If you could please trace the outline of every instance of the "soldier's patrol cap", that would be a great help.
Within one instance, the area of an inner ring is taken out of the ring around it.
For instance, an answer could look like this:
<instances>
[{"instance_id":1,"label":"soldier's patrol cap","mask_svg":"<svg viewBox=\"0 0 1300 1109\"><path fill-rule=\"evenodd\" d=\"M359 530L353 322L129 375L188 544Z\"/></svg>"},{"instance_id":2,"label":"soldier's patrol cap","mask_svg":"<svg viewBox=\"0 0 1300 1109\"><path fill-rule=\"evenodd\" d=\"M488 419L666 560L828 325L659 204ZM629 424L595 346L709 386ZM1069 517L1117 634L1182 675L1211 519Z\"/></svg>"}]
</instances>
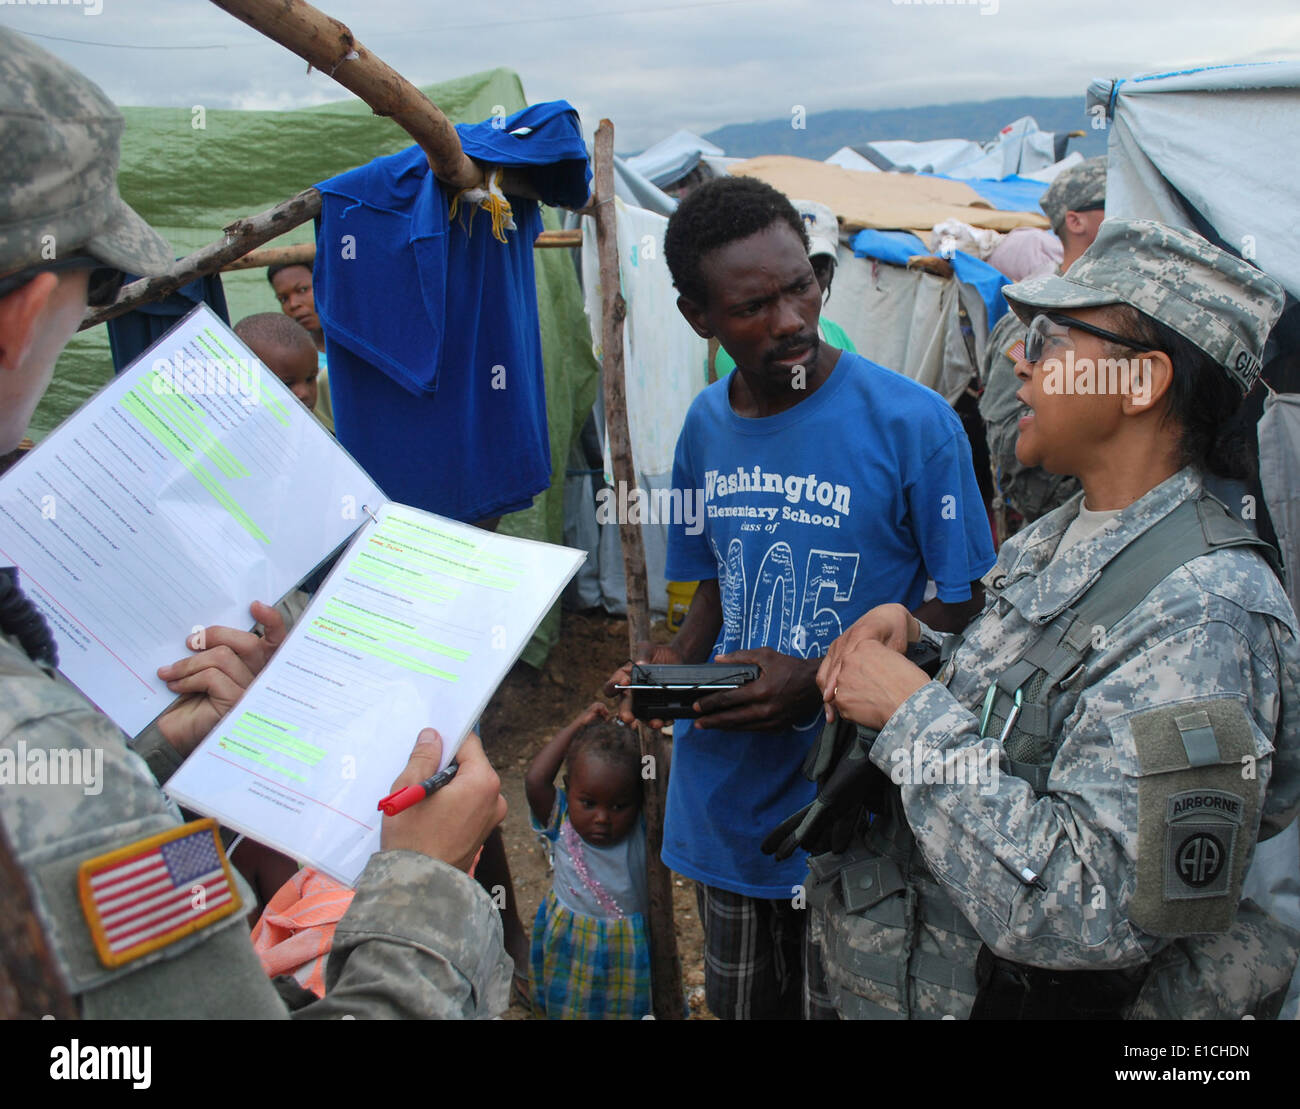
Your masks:
<instances>
[{"instance_id":1,"label":"soldier's patrol cap","mask_svg":"<svg viewBox=\"0 0 1300 1109\"><path fill-rule=\"evenodd\" d=\"M1068 211L1087 211L1105 208L1107 161L1106 156L1096 156L1082 161L1057 175L1040 199L1040 205L1047 216L1053 229L1059 229Z\"/></svg>"},{"instance_id":2,"label":"soldier's patrol cap","mask_svg":"<svg viewBox=\"0 0 1300 1109\"><path fill-rule=\"evenodd\" d=\"M0 27L0 187L0 275L7 275L54 260L88 254L108 267L139 275L154 275L168 269L174 258L169 244L119 198L116 182L123 117L102 91L87 78L20 34Z\"/></svg>"},{"instance_id":3,"label":"soldier's patrol cap","mask_svg":"<svg viewBox=\"0 0 1300 1109\"><path fill-rule=\"evenodd\" d=\"M1285 293L1277 282L1248 263L1216 247L1198 235L1149 220L1116 218L1103 221L1095 241L1064 275L1040 275L1001 290L1018 317L1027 323L1039 312L1127 304L1180 334L1220 364L1245 395L1260 377L1264 344L1284 305Z\"/></svg>"}]
</instances>

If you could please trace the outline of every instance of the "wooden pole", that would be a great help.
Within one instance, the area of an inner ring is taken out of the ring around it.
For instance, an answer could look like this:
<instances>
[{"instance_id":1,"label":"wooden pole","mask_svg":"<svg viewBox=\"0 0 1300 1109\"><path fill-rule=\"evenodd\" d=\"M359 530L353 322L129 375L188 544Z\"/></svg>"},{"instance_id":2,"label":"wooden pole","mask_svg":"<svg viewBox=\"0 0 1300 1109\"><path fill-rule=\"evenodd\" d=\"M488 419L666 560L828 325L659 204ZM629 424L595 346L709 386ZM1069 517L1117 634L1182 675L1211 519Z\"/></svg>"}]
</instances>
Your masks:
<instances>
[{"instance_id":1,"label":"wooden pole","mask_svg":"<svg viewBox=\"0 0 1300 1109\"><path fill-rule=\"evenodd\" d=\"M348 27L301 0L211 0L214 4L290 50L364 100L377 115L393 119L422 147L436 176L456 188L466 188L482 184L482 170L464 153L453 125L415 86L356 41Z\"/></svg>"},{"instance_id":2,"label":"wooden pole","mask_svg":"<svg viewBox=\"0 0 1300 1109\"><path fill-rule=\"evenodd\" d=\"M623 353L623 326L627 308L620 289L619 249L614 201L613 153L614 132L612 122L603 118L595 134L594 159L595 213L602 298L603 382L606 424L615 481L627 490L629 504L637 486L628 430ZM681 973L674 923L671 876L661 859L666 780L659 770L667 766L661 734L638 723L636 727L644 762L652 774L643 780L644 806L647 829L647 865L653 1006L657 1019L682 1019L684 1014ZM625 573L630 653L649 639L650 625L644 546L639 526L620 519L619 526Z\"/></svg>"},{"instance_id":3,"label":"wooden pole","mask_svg":"<svg viewBox=\"0 0 1300 1109\"><path fill-rule=\"evenodd\" d=\"M310 268L313 264L316 251L314 242L254 250L222 267L222 272L282 265L304 265ZM582 246L582 232L580 228L571 230L543 230L534 242L535 249L559 248L573 248Z\"/></svg>"},{"instance_id":4,"label":"wooden pole","mask_svg":"<svg viewBox=\"0 0 1300 1109\"><path fill-rule=\"evenodd\" d=\"M534 244L536 249L551 248L581 248L583 240L583 233L581 228L566 230L545 230L540 233Z\"/></svg>"},{"instance_id":5,"label":"wooden pole","mask_svg":"<svg viewBox=\"0 0 1300 1109\"><path fill-rule=\"evenodd\" d=\"M139 306L162 298L199 277L219 270L226 264L244 255L251 249L314 217L320 211L321 197L312 187L262 213L235 221L224 229L223 238L175 262L165 274L132 282L120 291L114 303L103 308L88 311L80 326L82 330L121 315Z\"/></svg>"},{"instance_id":6,"label":"wooden pole","mask_svg":"<svg viewBox=\"0 0 1300 1109\"><path fill-rule=\"evenodd\" d=\"M215 4L293 52L359 96L377 115L393 119L421 146L436 177L456 189L480 186L485 182L482 168L464 153L454 126L416 87L356 41L348 27L301 0L211 0ZM113 305L86 313L80 331L166 296L193 280L222 269L251 250L320 213L321 199L313 187L261 214L244 218L227 227L224 239L175 262L166 274L133 283L121 290ZM538 199L519 170L505 170L500 183L503 193Z\"/></svg>"},{"instance_id":7,"label":"wooden pole","mask_svg":"<svg viewBox=\"0 0 1300 1109\"><path fill-rule=\"evenodd\" d=\"M47 1015L57 1019L77 1019L78 1011L67 991L52 955L33 905L24 873L13 856L5 829L0 824L0 1019L39 1019Z\"/></svg>"},{"instance_id":8,"label":"wooden pole","mask_svg":"<svg viewBox=\"0 0 1300 1109\"><path fill-rule=\"evenodd\" d=\"M301 265L312 268L317 248L313 242L291 245L265 248L254 250L222 266L222 272L268 267L274 265Z\"/></svg>"}]
</instances>

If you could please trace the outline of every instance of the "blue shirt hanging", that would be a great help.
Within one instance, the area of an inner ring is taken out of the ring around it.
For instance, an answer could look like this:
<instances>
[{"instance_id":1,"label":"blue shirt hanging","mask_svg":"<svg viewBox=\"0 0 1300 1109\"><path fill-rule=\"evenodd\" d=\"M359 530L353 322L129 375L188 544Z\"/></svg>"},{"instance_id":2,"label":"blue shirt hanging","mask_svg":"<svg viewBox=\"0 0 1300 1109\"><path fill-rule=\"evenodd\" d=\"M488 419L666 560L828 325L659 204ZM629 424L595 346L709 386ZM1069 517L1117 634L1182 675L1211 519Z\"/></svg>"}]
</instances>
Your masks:
<instances>
[{"instance_id":1,"label":"blue shirt hanging","mask_svg":"<svg viewBox=\"0 0 1300 1109\"><path fill-rule=\"evenodd\" d=\"M322 197L314 272L316 309L325 333L337 437L392 499L470 523L523 507L550 483L550 456L532 244L543 226L537 202L511 196L515 225L504 245L493 237L490 214L462 203L454 221L447 218L451 195L436 180L420 147L412 147L318 184ZM489 164L521 167L544 202L576 207L586 202L591 173L576 113L564 100L531 106L509 117L457 128L465 154Z\"/></svg>"}]
</instances>

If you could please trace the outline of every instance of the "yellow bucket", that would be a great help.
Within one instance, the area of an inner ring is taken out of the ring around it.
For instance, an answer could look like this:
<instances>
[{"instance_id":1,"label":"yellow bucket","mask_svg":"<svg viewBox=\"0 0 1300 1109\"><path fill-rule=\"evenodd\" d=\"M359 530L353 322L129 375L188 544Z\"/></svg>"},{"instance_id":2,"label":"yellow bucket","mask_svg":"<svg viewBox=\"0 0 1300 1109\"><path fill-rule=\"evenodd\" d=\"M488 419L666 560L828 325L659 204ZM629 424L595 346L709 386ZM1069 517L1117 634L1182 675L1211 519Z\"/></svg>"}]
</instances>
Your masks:
<instances>
[{"instance_id":1,"label":"yellow bucket","mask_svg":"<svg viewBox=\"0 0 1300 1109\"><path fill-rule=\"evenodd\" d=\"M668 609L666 620L668 629L675 633L679 630L682 622L690 606L699 583L695 582L676 582L668 581L667 586Z\"/></svg>"}]
</instances>

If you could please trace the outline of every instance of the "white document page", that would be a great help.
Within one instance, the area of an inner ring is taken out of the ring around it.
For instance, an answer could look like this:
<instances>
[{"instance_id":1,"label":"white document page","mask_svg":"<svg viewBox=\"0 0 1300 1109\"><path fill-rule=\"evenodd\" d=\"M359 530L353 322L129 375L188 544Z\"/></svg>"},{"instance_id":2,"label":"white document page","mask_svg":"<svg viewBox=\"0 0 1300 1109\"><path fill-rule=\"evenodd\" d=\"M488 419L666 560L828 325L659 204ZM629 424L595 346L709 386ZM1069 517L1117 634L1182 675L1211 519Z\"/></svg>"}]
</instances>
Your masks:
<instances>
[{"instance_id":1,"label":"white document page","mask_svg":"<svg viewBox=\"0 0 1300 1109\"><path fill-rule=\"evenodd\" d=\"M137 734L176 698L156 676L156 669L186 655L186 639L197 628L218 624L248 629L250 601L276 602L351 536L366 518L363 506L383 503L381 491L310 413L205 305L197 308L0 478L0 559L19 568L20 584L48 619L59 649L59 670L131 736Z\"/></svg>"},{"instance_id":2,"label":"white document page","mask_svg":"<svg viewBox=\"0 0 1300 1109\"><path fill-rule=\"evenodd\" d=\"M499 535L399 505L387 505L353 542L288 638L237 705L168 782L165 790L178 802L352 885L379 844L381 814L377 806L407 762L421 728L435 727L444 739L443 766L447 765L500 682L586 554L569 548Z\"/></svg>"}]
</instances>

